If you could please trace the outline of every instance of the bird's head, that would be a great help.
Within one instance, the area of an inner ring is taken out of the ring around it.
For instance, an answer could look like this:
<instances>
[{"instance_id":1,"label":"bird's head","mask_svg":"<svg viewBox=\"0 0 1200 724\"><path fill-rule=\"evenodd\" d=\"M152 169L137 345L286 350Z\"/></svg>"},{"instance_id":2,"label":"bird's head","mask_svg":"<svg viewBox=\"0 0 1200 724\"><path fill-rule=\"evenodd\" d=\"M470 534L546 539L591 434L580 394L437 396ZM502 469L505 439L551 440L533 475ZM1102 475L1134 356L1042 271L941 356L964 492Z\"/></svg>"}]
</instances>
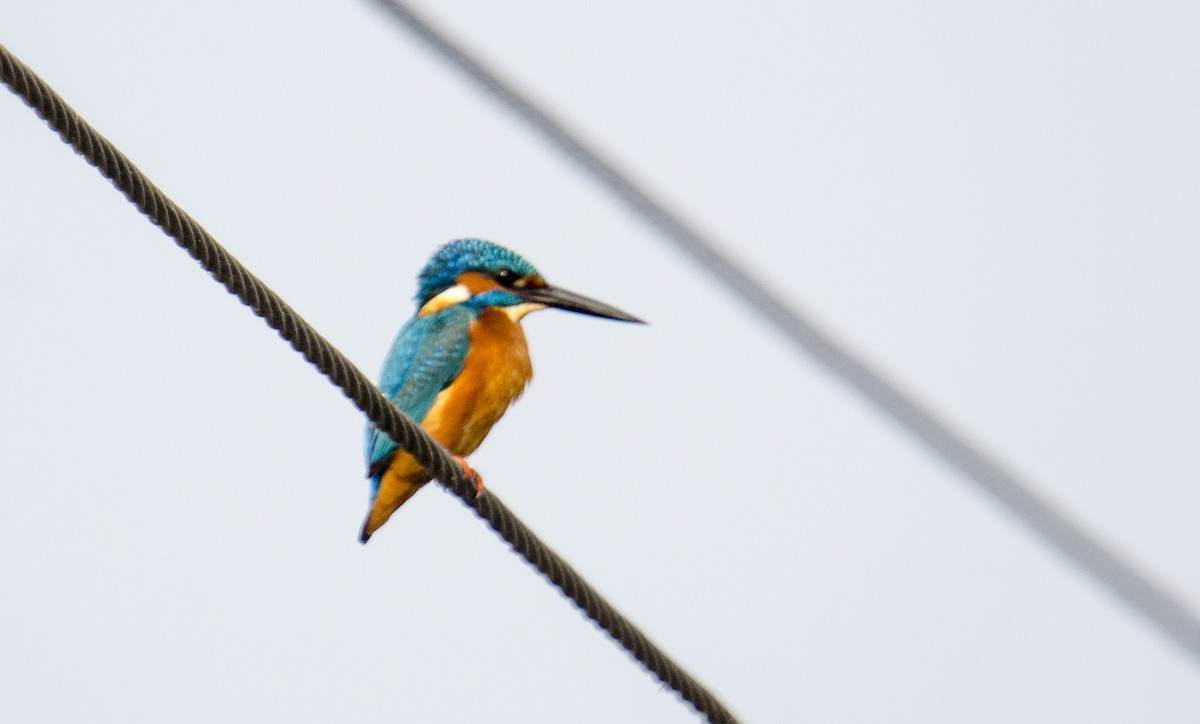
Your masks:
<instances>
[{"instance_id":1,"label":"bird's head","mask_svg":"<svg viewBox=\"0 0 1200 724\"><path fill-rule=\"evenodd\" d=\"M420 316L428 315L458 304L468 305L478 310L489 307L501 308L517 320L532 311L550 307L623 321L642 323L641 319L606 304L548 284L532 264L511 250L481 239L459 239L446 244L433 255L418 277L419 289L416 297Z\"/></svg>"}]
</instances>

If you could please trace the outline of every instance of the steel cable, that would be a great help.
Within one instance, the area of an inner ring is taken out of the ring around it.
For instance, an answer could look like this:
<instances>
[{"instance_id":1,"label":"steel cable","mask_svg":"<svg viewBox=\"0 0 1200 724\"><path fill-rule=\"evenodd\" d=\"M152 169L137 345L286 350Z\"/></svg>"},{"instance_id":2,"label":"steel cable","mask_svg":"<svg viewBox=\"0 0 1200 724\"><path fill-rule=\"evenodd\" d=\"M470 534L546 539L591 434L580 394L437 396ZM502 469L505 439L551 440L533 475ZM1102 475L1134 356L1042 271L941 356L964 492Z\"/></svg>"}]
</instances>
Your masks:
<instances>
[{"instance_id":1,"label":"steel cable","mask_svg":"<svg viewBox=\"0 0 1200 724\"><path fill-rule=\"evenodd\" d=\"M629 175L464 47L400 0L370 0L507 109L536 129L548 144L559 149L690 257L756 314L768 321L796 347L806 352L875 405L879 411L976 484L1059 553L1132 609L1157 626L1160 632L1192 656L1200 659L1200 617L1178 597L1049 501L1035 487L871 366L725 252L711 236L703 233L646 191Z\"/></svg>"},{"instance_id":2,"label":"steel cable","mask_svg":"<svg viewBox=\"0 0 1200 724\"><path fill-rule=\"evenodd\" d=\"M474 483L468 480L448 452L394 406L375 387L365 375L159 189L110 142L84 121L54 90L0 44L0 78L64 140L117 187L139 210L205 268L214 278L252 310L356 404L377 427L385 432L491 526L504 540L647 669L713 722L734 722L733 716L709 691L661 651L642 632L619 613L567 563L532 533L493 493L486 492L476 500Z\"/></svg>"}]
</instances>

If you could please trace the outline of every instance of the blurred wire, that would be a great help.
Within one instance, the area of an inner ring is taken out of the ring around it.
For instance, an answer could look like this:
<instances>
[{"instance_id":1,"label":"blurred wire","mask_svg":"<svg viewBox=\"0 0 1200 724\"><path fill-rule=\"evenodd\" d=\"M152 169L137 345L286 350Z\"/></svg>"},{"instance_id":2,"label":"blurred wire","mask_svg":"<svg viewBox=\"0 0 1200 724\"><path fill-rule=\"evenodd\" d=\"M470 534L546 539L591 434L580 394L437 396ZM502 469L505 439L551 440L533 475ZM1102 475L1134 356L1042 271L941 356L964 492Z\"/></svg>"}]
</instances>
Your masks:
<instances>
[{"instance_id":1,"label":"blurred wire","mask_svg":"<svg viewBox=\"0 0 1200 724\"><path fill-rule=\"evenodd\" d=\"M347 395L361 411L481 517L550 582L660 680L714 722L734 722L733 717L720 701L657 647L644 634L618 612L568 564L538 538L490 491L477 497L474 484L446 450L386 399L364 374L271 290L222 247L210 234L159 189L111 143L87 123L41 78L0 45L0 79L86 160L100 171L147 217L173 239L231 293L235 295Z\"/></svg>"},{"instance_id":2,"label":"blurred wire","mask_svg":"<svg viewBox=\"0 0 1200 724\"><path fill-rule=\"evenodd\" d=\"M1031 485L877 371L771 289L721 249L711 237L687 223L576 134L459 44L400 0L371 0L494 98L542 134L543 139L560 150L656 228L758 315L771 322L784 337L810 354L953 467L963 473L1073 563L1094 578L1127 605L1157 625L1166 636L1195 657L1200 658L1200 619L1179 599L1041 496Z\"/></svg>"}]
</instances>

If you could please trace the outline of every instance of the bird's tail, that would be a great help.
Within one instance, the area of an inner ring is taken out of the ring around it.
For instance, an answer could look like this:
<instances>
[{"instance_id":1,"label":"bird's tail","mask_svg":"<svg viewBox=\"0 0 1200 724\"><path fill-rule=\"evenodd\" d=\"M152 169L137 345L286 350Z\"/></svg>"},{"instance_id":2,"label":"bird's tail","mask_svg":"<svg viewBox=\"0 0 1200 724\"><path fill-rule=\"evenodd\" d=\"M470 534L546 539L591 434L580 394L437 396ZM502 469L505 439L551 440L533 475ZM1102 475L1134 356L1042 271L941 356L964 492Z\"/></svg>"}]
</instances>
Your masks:
<instances>
[{"instance_id":1,"label":"bird's tail","mask_svg":"<svg viewBox=\"0 0 1200 724\"><path fill-rule=\"evenodd\" d=\"M398 476L389 471L384 474L360 533L360 543L366 543L374 532L384 524L396 510L417 492L429 479L427 475L415 476Z\"/></svg>"}]
</instances>

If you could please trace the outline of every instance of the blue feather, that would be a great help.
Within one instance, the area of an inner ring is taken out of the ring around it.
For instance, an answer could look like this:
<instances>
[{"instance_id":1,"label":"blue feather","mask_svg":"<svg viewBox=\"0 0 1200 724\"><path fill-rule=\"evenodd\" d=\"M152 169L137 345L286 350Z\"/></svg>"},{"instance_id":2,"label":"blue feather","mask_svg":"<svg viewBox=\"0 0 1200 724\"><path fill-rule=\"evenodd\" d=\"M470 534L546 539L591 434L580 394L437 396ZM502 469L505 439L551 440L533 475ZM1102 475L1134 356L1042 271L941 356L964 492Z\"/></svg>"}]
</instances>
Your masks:
<instances>
[{"instance_id":1,"label":"blue feather","mask_svg":"<svg viewBox=\"0 0 1200 724\"><path fill-rule=\"evenodd\" d=\"M469 328L476 315L468 305L455 305L430 315L411 319L399 332L386 359L381 374L380 389L403 412L418 423L423 421L438 394L453 382L462 371L469 348ZM377 492L382 473L399 446L386 435L368 423L365 438L365 456L369 475L373 480L372 496Z\"/></svg>"}]
</instances>

